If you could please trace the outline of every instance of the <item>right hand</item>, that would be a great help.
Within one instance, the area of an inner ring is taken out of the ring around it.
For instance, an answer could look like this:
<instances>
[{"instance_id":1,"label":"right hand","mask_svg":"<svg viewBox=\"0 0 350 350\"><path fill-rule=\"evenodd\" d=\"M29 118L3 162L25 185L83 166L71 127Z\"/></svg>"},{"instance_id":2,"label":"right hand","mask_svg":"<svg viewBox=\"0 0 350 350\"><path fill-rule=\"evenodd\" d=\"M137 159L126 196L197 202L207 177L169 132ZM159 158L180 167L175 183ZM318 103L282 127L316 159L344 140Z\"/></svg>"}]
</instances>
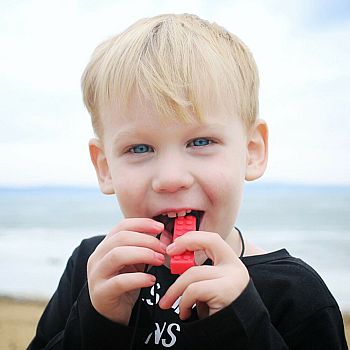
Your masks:
<instances>
[{"instance_id":1,"label":"right hand","mask_svg":"<svg viewBox=\"0 0 350 350\"><path fill-rule=\"evenodd\" d=\"M166 246L158 240L155 236L164 230L163 224L147 218L129 218L122 221L113 229L97 247L88 259L87 268L88 287L92 304L95 309L102 315L111 321L126 325L128 325L132 310L136 302L141 288L150 287L156 282L154 276L143 272L146 264L157 266L164 264L164 257Z\"/></svg>"}]
</instances>

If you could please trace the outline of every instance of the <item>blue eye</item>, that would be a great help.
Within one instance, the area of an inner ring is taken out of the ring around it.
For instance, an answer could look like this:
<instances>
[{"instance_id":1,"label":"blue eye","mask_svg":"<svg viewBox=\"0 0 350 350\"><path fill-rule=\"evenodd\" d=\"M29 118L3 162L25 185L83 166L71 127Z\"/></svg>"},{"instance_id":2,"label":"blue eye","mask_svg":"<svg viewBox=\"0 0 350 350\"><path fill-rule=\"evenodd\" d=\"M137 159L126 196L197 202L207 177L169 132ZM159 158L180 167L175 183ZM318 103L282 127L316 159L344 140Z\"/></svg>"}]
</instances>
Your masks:
<instances>
[{"instance_id":1,"label":"blue eye","mask_svg":"<svg viewBox=\"0 0 350 350\"><path fill-rule=\"evenodd\" d=\"M193 146L197 147L206 146L212 143L212 141L206 138L200 138L196 139L190 142L189 146Z\"/></svg>"},{"instance_id":2,"label":"blue eye","mask_svg":"<svg viewBox=\"0 0 350 350\"><path fill-rule=\"evenodd\" d=\"M143 144L138 144L140 145L136 145L130 148L130 152L132 153L136 153L140 154L149 152L151 151L151 147L149 145Z\"/></svg>"}]
</instances>

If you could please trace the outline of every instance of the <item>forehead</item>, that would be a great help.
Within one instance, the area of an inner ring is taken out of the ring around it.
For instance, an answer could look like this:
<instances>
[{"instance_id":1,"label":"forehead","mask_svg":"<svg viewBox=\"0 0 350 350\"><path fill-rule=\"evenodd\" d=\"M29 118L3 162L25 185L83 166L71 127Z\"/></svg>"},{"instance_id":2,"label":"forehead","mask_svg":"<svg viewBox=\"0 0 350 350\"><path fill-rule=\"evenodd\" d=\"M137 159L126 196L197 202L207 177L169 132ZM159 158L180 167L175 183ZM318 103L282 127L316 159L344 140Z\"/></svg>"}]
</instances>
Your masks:
<instances>
[{"instance_id":1,"label":"forehead","mask_svg":"<svg viewBox=\"0 0 350 350\"><path fill-rule=\"evenodd\" d=\"M196 115L189 110L190 118L185 120L182 116L177 115L176 111L172 111L166 116L162 115L157 109L155 103L137 94L132 96L126 108L119 108L116 102L101 109L101 116L104 133L111 131L115 132L122 129L128 129L133 130L141 128L153 129L166 128L172 128L185 125L195 127L210 127L222 125L224 126L230 124L234 121L241 123L240 118L236 115L227 111L226 109L213 103L210 109L205 111L200 115Z\"/></svg>"}]
</instances>

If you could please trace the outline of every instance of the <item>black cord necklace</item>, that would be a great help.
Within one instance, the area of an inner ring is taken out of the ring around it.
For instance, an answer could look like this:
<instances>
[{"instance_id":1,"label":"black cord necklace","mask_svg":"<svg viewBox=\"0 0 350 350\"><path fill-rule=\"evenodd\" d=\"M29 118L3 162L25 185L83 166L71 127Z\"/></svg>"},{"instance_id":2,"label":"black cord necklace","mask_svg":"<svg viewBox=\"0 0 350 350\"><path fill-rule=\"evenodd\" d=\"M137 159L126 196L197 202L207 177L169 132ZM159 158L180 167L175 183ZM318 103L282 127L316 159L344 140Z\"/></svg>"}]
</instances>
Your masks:
<instances>
[{"instance_id":1,"label":"black cord necklace","mask_svg":"<svg viewBox=\"0 0 350 350\"><path fill-rule=\"evenodd\" d=\"M244 256L245 250L245 244L243 236L240 230L236 227L235 228L238 232L240 238L241 244L241 252L239 258L242 258Z\"/></svg>"}]
</instances>

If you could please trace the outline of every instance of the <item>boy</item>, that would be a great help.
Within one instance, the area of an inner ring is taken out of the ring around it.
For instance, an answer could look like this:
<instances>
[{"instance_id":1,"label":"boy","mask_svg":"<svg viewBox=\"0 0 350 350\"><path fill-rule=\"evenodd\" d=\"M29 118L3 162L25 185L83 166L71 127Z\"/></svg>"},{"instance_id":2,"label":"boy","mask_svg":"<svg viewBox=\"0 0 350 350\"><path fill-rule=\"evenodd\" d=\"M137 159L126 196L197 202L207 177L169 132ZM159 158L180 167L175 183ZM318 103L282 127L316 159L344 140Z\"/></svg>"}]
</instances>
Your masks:
<instances>
[{"instance_id":1,"label":"boy","mask_svg":"<svg viewBox=\"0 0 350 350\"><path fill-rule=\"evenodd\" d=\"M257 180L264 172L267 161L268 133L266 123L258 118L258 73L250 52L239 39L222 28L191 15L165 15L139 21L121 34L105 42L97 48L82 78L84 101L91 115L96 137L88 144L102 193L116 195L125 218L105 237L96 237L83 241L70 258L57 290L43 314L30 349L211 349L216 346L227 349L346 349L342 319L336 302L319 276L303 262L290 256L286 250L268 253L244 240L239 230L234 227L240 205L245 180ZM195 250L196 265L179 276L169 273L169 257ZM171 243L175 217L190 215L198 218L199 227Z\"/></svg>"}]
</instances>

